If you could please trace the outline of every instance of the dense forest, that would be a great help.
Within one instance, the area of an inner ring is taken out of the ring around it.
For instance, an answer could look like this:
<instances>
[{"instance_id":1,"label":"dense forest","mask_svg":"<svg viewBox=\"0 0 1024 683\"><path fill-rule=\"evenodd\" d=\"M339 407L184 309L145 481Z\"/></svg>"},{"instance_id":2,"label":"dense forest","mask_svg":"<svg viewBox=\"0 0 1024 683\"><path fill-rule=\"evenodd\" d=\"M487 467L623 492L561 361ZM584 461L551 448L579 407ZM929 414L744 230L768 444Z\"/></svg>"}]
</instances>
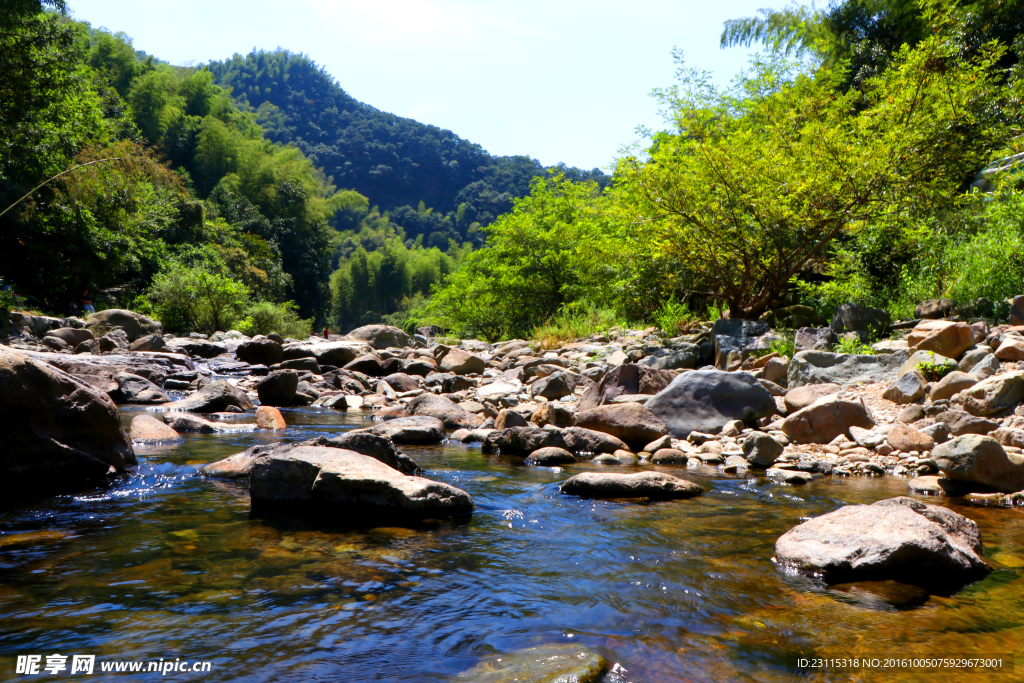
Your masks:
<instances>
[{"instance_id":1,"label":"dense forest","mask_svg":"<svg viewBox=\"0 0 1024 683\"><path fill-rule=\"evenodd\" d=\"M0 19L0 275L26 305L54 313L75 312L85 289L107 293L101 304L131 306L159 317L172 331L237 326L256 332L274 326L300 334L314 322L344 328L398 314L421 302L455 267L464 254L484 244L483 228L529 188L529 180L548 171L528 157L498 158L444 130L386 114L352 99L307 57L282 52L258 53L201 68L175 67L134 49L129 37L68 19L63 0L14 0ZM603 173L558 168L573 177L608 182Z\"/></svg>"},{"instance_id":2,"label":"dense forest","mask_svg":"<svg viewBox=\"0 0 1024 683\"><path fill-rule=\"evenodd\" d=\"M715 86L708 74L679 63L678 82L653 94L666 116L664 128L618 160L610 187L562 176L534 180L531 193L486 229L487 245L471 254L424 308L423 317L463 335L493 338L532 334L555 326L579 331L614 322L656 322L666 331L686 329L688 320L719 316L758 318L799 302L829 317L839 304L849 301L883 307L898 319L911 317L916 302L945 296L956 300L966 316L992 316L1008 297L1024 292L1024 199L1021 180L1024 115L1020 54L1024 47L1024 1L980 0L953 3L928 0L845 0L821 9L796 5L725 23L722 46L761 46L748 68L727 87Z\"/></svg>"}]
</instances>

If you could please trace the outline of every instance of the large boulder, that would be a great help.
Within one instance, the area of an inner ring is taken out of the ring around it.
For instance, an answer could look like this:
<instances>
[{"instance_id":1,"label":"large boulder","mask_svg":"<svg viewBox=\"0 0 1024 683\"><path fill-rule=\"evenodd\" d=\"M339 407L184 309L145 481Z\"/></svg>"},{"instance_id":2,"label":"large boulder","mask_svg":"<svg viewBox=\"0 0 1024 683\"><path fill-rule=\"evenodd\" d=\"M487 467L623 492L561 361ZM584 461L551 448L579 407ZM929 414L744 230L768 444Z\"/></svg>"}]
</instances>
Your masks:
<instances>
[{"instance_id":1,"label":"large boulder","mask_svg":"<svg viewBox=\"0 0 1024 683\"><path fill-rule=\"evenodd\" d=\"M573 394L576 384L575 380L571 374L559 371L535 381L530 387L530 393L533 398L541 397L551 400L556 400L569 395Z\"/></svg>"},{"instance_id":2,"label":"large boulder","mask_svg":"<svg viewBox=\"0 0 1024 683\"><path fill-rule=\"evenodd\" d=\"M930 435L907 425L898 422L893 424L886 435L886 439L891 447L905 453L916 451L920 453L932 450L935 446L935 439Z\"/></svg>"},{"instance_id":3,"label":"large boulder","mask_svg":"<svg viewBox=\"0 0 1024 683\"><path fill-rule=\"evenodd\" d=\"M195 369L187 358L170 354L144 354L127 356L115 355L102 356L80 355L28 354L34 359L44 361L111 395L118 391L117 374L128 373L142 377L158 385L162 385L168 375Z\"/></svg>"},{"instance_id":4,"label":"large boulder","mask_svg":"<svg viewBox=\"0 0 1024 683\"><path fill-rule=\"evenodd\" d=\"M589 387L582 396L578 404L578 410L587 410L610 403L619 395L655 395L670 384L673 378L670 373L643 365L623 364L609 370L596 385Z\"/></svg>"},{"instance_id":5,"label":"large boulder","mask_svg":"<svg viewBox=\"0 0 1024 683\"><path fill-rule=\"evenodd\" d=\"M416 379L408 374L402 373L393 373L383 378L386 383L396 392L405 392L412 391L420 387Z\"/></svg>"},{"instance_id":6,"label":"large boulder","mask_svg":"<svg viewBox=\"0 0 1024 683\"><path fill-rule=\"evenodd\" d=\"M574 453L611 454L618 450L625 450L629 447L620 439L610 434L580 427L572 426L562 431L562 435L566 449Z\"/></svg>"},{"instance_id":7,"label":"large boulder","mask_svg":"<svg viewBox=\"0 0 1024 683\"><path fill-rule=\"evenodd\" d=\"M774 414L777 408L772 396L751 374L738 372L730 373L717 370L700 370L680 374L664 389L647 401L644 407L666 425L670 434L675 438L686 439L691 432L718 433L729 421L738 420L749 423Z\"/></svg>"},{"instance_id":8,"label":"large boulder","mask_svg":"<svg viewBox=\"0 0 1024 683\"><path fill-rule=\"evenodd\" d=\"M827 444L840 435L849 436L849 428L853 426L869 429L875 424L862 400L842 400L836 395L823 397L811 405L790 415L783 421L781 429L790 439L799 443L810 443Z\"/></svg>"},{"instance_id":9,"label":"large boulder","mask_svg":"<svg viewBox=\"0 0 1024 683\"><path fill-rule=\"evenodd\" d=\"M543 448L557 448L577 452L567 444L561 430L532 427L514 427L505 429L491 431L485 438L481 447L484 453L500 452L505 455L527 455Z\"/></svg>"},{"instance_id":10,"label":"large boulder","mask_svg":"<svg viewBox=\"0 0 1024 683\"><path fill-rule=\"evenodd\" d=\"M163 404L163 408L174 411L184 411L202 413L209 413L226 411L229 407L235 407L244 412L255 410L255 405L244 392L225 380L216 380L207 383L187 398L175 402Z\"/></svg>"},{"instance_id":11,"label":"large boulder","mask_svg":"<svg viewBox=\"0 0 1024 683\"><path fill-rule=\"evenodd\" d=\"M47 336L55 337L60 339L73 348L83 342L91 340L95 338L93 332L87 329L81 329L66 327L47 332Z\"/></svg>"},{"instance_id":12,"label":"large boulder","mask_svg":"<svg viewBox=\"0 0 1024 683\"><path fill-rule=\"evenodd\" d=\"M60 370L0 345L0 413L6 426L0 456L0 487L16 494L34 491L52 491L79 486L104 478L111 468L120 472L137 463L135 455L124 431L115 405L106 394Z\"/></svg>"},{"instance_id":13,"label":"large boulder","mask_svg":"<svg viewBox=\"0 0 1024 683\"><path fill-rule=\"evenodd\" d=\"M144 378L130 373L120 373L114 376L119 388L115 400L121 403L130 404L160 404L170 402L170 398L160 387Z\"/></svg>"},{"instance_id":14,"label":"large boulder","mask_svg":"<svg viewBox=\"0 0 1024 683\"><path fill-rule=\"evenodd\" d=\"M343 369L354 372L358 372L373 377L382 377L388 374L383 367L383 363L380 357L373 353L368 353L360 356L344 365Z\"/></svg>"},{"instance_id":15,"label":"large boulder","mask_svg":"<svg viewBox=\"0 0 1024 683\"><path fill-rule=\"evenodd\" d=\"M298 373L294 370L287 369L273 371L259 381L256 386L257 394L261 404L269 406L291 406L296 404L296 394L299 382Z\"/></svg>"},{"instance_id":16,"label":"large boulder","mask_svg":"<svg viewBox=\"0 0 1024 683\"><path fill-rule=\"evenodd\" d=\"M151 334L142 336L129 344L128 351L139 352L157 352L165 350L167 346L166 342L162 336L157 334Z\"/></svg>"},{"instance_id":17,"label":"large boulder","mask_svg":"<svg viewBox=\"0 0 1024 683\"><path fill-rule=\"evenodd\" d=\"M283 349L282 345L273 340L263 337L243 342L237 346L235 352L239 360L251 364L259 364L268 366L283 362Z\"/></svg>"},{"instance_id":18,"label":"large boulder","mask_svg":"<svg viewBox=\"0 0 1024 683\"><path fill-rule=\"evenodd\" d=\"M965 434L938 445L932 451L931 455L946 478L1002 492L1014 492L1024 490L1024 457L1019 454L1006 452L997 440L988 436L976 434Z\"/></svg>"},{"instance_id":19,"label":"large boulder","mask_svg":"<svg viewBox=\"0 0 1024 683\"><path fill-rule=\"evenodd\" d=\"M891 319L889 313L883 309L864 306L853 303L847 303L838 307L830 325L831 329L838 335L850 332L866 332L880 338L886 331Z\"/></svg>"},{"instance_id":20,"label":"large boulder","mask_svg":"<svg viewBox=\"0 0 1024 683\"><path fill-rule=\"evenodd\" d=\"M373 426L359 430L352 430L356 433L363 432L386 437L398 444L431 444L440 443L446 436L445 424L439 418L428 416L409 416L384 421Z\"/></svg>"},{"instance_id":21,"label":"large boulder","mask_svg":"<svg viewBox=\"0 0 1024 683\"><path fill-rule=\"evenodd\" d=\"M110 309L89 314L86 320L86 326L96 337L100 337L117 328L123 329L130 341L134 341L143 336L155 334L163 335L163 328L161 323L131 311L118 309Z\"/></svg>"},{"instance_id":22,"label":"large boulder","mask_svg":"<svg viewBox=\"0 0 1024 683\"><path fill-rule=\"evenodd\" d=\"M283 347L283 360L290 360L300 358L313 358L321 365L332 365L338 367L343 367L365 354L371 354L371 347L363 341L341 341L331 342L302 342L289 344ZM373 357L379 359L374 353Z\"/></svg>"},{"instance_id":23,"label":"large boulder","mask_svg":"<svg viewBox=\"0 0 1024 683\"><path fill-rule=\"evenodd\" d=\"M440 367L443 372L450 372L459 375L476 374L482 374L486 368L485 362L479 357L459 348L451 348L440 361Z\"/></svg>"},{"instance_id":24,"label":"large boulder","mask_svg":"<svg viewBox=\"0 0 1024 683\"><path fill-rule=\"evenodd\" d=\"M911 332L907 339L908 344L911 349L921 351L930 351L952 359L957 359L969 348L975 344L974 333L970 326L962 322L953 322L941 320L926 320L918 324Z\"/></svg>"},{"instance_id":25,"label":"large boulder","mask_svg":"<svg viewBox=\"0 0 1024 683\"><path fill-rule=\"evenodd\" d=\"M649 367L656 370L692 369L696 367L702 356L700 347L694 344L681 344L677 347L657 349L651 354L638 361L638 365Z\"/></svg>"},{"instance_id":26,"label":"large boulder","mask_svg":"<svg viewBox=\"0 0 1024 683\"><path fill-rule=\"evenodd\" d=\"M660 472L643 472L628 474L586 472L569 477L560 487L561 493L588 498L630 498L675 499L689 498L701 494L701 488L695 483Z\"/></svg>"},{"instance_id":27,"label":"large boulder","mask_svg":"<svg viewBox=\"0 0 1024 683\"><path fill-rule=\"evenodd\" d=\"M1024 400L1024 376L1005 374L991 377L978 383L962 392L964 410L976 416L987 416L1012 408Z\"/></svg>"},{"instance_id":28,"label":"large boulder","mask_svg":"<svg viewBox=\"0 0 1024 683\"><path fill-rule=\"evenodd\" d=\"M788 379L788 386L792 388L808 384L821 384L832 383L844 386L859 383L890 382L896 380L899 367L906 361L908 355L906 351L896 351L890 354L874 355L841 354L818 351L803 351L795 354L789 366Z\"/></svg>"},{"instance_id":29,"label":"large boulder","mask_svg":"<svg viewBox=\"0 0 1024 683\"><path fill-rule=\"evenodd\" d=\"M755 348L761 348L759 341L769 330L767 322L763 320L753 321L738 319L732 319L720 318L713 323L712 334L714 344L715 366L720 369L725 370L735 361L745 358L751 354Z\"/></svg>"},{"instance_id":30,"label":"large boulder","mask_svg":"<svg viewBox=\"0 0 1024 683\"><path fill-rule=\"evenodd\" d=\"M444 483L404 474L372 457L343 449L308 446L300 446L282 454L274 454L258 459L251 469L250 490L253 508L276 507L294 510L309 507L323 508L347 516L342 518L352 522L369 521L376 524L383 518L415 519L470 515L474 508L473 501L466 492Z\"/></svg>"},{"instance_id":31,"label":"large boulder","mask_svg":"<svg viewBox=\"0 0 1024 683\"><path fill-rule=\"evenodd\" d=\"M948 399L961 392L974 386L979 380L972 375L958 371L953 371L944 377L931 389L929 397L933 401Z\"/></svg>"},{"instance_id":32,"label":"large boulder","mask_svg":"<svg viewBox=\"0 0 1024 683\"><path fill-rule=\"evenodd\" d=\"M204 339L186 338L173 338L168 343L168 347L171 349L189 356L199 358L210 359L229 352L228 348L225 344L213 342Z\"/></svg>"},{"instance_id":33,"label":"large boulder","mask_svg":"<svg viewBox=\"0 0 1024 683\"><path fill-rule=\"evenodd\" d=\"M830 327L815 328L811 327L802 327L795 332L794 343L796 351L805 351L809 350L818 351L828 351L832 349L838 341L838 337Z\"/></svg>"},{"instance_id":34,"label":"large boulder","mask_svg":"<svg viewBox=\"0 0 1024 683\"><path fill-rule=\"evenodd\" d=\"M666 424L645 407L637 403L624 403L605 405L577 413L575 426L607 433L619 438L632 448L638 450L652 441L668 432Z\"/></svg>"},{"instance_id":35,"label":"large boulder","mask_svg":"<svg viewBox=\"0 0 1024 683\"><path fill-rule=\"evenodd\" d=\"M946 318L952 315L957 306L956 301L951 299L936 299L922 302L915 307L914 313L914 317L920 319L939 319Z\"/></svg>"},{"instance_id":36,"label":"large boulder","mask_svg":"<svg viewBox=\"0 0 1024 683\"><path fill-rule=\"evenodd\" d=\"M999 427L999 423L982 417L973 415L959 410L947 410L935 416L936 422L945 424L950 434L954 436L960 436L966 434L988 434L994 431Z\"/></svg>"},{"instance_id":37,"label":"large boulder","mask_svg":"<svg viewBox=\"0 0 1024 683\"><path fill-rule=\"evenodd\" d=\"M775 544L775 559L782 568L819 575L828 583L867 580L894 580L941 592L956 590L986 574L989 570L981 556L983 548L977 525L972 521L946 508L930 505L904 496L867 505L850 505L807 521L786 532Z\"/></svg>"},{"instance_id":38,"label":"large boulder","mask_svg":"<svg viewBox=\"0 0 1024 683\"><path fill-rule=\"evenodd\" d=\"M287 429L287 424L282 414L276 407L262 405L257 407L255 412L256 424L257 429L272 431L283 431Z\"/></svg>"},{"instance_id":39,"label":"large boulder","mask_svg":"<svg viewBox=\"0 0 1024 683\"><path fill-rule=\"evenodd\" d=\"M415 474L422 470L412 459L397 450L393 441L389 438L382 435L357 430L331 437L318 437L313 445L318 445L349 450L372 457L405 474Z\"/></svg>"},{"instance_id":40,"label":"large boulder","mask_svg":"<svg viewBox=\"0 0 1024 683\"><path fill-rule=\"evenodd\" d=\"M368 325L356 329L349 333L345 338L367 343L376 349L383 349L397 347L401 348L409 346L409 336L399 328L387 325Z\"/></svg>"},{"instance_id":41,"label":"large boulder","mask_svg":"<svg viewBox=\"0 0 1024 683\"><path fill-rule=\"evenodd\" d=\"M396 414L395 417L410 416L428 416L440 419L448 429L473 429L480 426L483 422L483 417L470 413L447 397L425 393L410 400L404 407L400 414ZM386 417L382 413L381 417Z\"/></svg>"}]
</instances>

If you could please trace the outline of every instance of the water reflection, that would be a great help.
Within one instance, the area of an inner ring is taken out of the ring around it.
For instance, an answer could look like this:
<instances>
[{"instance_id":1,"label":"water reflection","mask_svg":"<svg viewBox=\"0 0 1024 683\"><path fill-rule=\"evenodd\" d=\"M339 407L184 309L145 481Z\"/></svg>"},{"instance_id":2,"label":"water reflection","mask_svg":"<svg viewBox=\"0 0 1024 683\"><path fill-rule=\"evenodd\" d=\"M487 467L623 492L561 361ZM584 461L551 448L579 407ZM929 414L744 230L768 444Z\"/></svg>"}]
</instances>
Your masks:
<instances>
[{"instance_id":1,"label":"water reflection","mask_svg":"<svg viewBox=\"0 0 1024 683\"><path fill-rule=\"evenodd\" d=\"M905 479L820 480L803 487L782 486L762 479L731 478L708 468L664 468L700 482L708 492L693 500L640 504L575 499L559 495L556 485L579 468L532 468L458 444L406 451L434 477L470 491L479 507L469 522L353 530L343 518L252 517L245 485L197 477L197 467L280 435L189 435L181 446L140 451L138 472L105 489L6 509L0 513L0 651L6 666L16 654L96 654L101 659L211 659L215 667L201 679L220 681L343 680L444 681L496 654L567 642L598 651L616 667L608 680L643 682L748 680L767 681L846 680L847 674L804 674L791 667L792 655L1012 653L1022 642L1024 531L1019 510L957 509L978 522L996 572L953 598L929 597L892 585L823 586L813 580L780 574L770 562L775 538L802 520L848 503L865 503L905 493ZM366 414L286 410L290 441L366 425ZM935 675L863 671L850 681L926 680ZM956 674L959 680L1000 680L986 674ZM126 426L139 409L123 411Z\"/></svg>"}]
</instances>

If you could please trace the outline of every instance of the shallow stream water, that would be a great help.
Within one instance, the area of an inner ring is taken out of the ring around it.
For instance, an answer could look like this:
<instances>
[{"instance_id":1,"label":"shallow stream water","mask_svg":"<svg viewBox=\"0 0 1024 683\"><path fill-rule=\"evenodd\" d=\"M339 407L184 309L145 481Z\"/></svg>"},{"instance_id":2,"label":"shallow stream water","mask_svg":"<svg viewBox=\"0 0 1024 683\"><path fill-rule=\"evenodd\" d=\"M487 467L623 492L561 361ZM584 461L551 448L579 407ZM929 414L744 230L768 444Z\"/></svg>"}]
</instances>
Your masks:
<instances>
[{"instance_id":1,"label":"shallow stream water","mask_svg":"<svg viewBox=\"0 0 1024 683\"><path fill-rule=\"evenodd\" d=\"M14 675L16 654L95 654L98 660L209 660L210 673L173 673L167 679L215 681L444 681L494 655L542 645L570 643L601 654L615 667L604 680L649 683L688 681L967 681L1024 680L1024 657L1016 658L1016 673L939 674L908 671L809 672L794 665L797 657L989 655L1011 660L1024 641L1024 511L952 507L978 522L995 572L951 598L905 595L883 599L884 586L826 587L813 579L782 574L771 561L775 539L802 520L850 503L865 503L906 493L905 478L821 479L799 488L705 469L663 468L701 483L706 492L695 499L647 504L581 500L559 494L557 484L572 472L599 466L584 463L569 469L527 467L517 458L487 455L462 444L403 449L433 477L469 491L478 506L470 521L413 528L373 527L370 519L252 517L246 486L198 477L198 467L275 436L252 434L191 436L174 448L139 449L139 471L102 490L0 508L0 680L157 680L159 674ZM368 425L369 415L298 409L284 412L290 426L286 440L299 440ZM126 427L139 409L122 410Z\"/></svg>"}]
</instances>

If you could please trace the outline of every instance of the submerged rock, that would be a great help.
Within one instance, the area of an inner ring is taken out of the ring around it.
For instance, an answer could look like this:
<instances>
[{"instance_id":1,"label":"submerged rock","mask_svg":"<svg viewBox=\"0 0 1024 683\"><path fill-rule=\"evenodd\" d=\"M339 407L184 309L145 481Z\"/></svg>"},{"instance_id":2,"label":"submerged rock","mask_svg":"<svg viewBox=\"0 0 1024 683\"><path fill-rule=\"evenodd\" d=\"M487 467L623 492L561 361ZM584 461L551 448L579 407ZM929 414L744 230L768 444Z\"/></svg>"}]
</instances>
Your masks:
<instances>
[{"instance_id":1,"label":"submerged rock","mask_svg":"<svg viewBox=\"0 0 1024 683\"><path fill-rule=\"evenodd\" d=\"M234 433L256 431L257 424L243 424L209 421L192 415L178 414L173 414L166 417L166 424L178 433L200 433L204 434L223 433Z\"/></svg>"},{"instance_id":2,"label":"submerged rock","mask_svg":"<svg viewBox=\"0 0 1024 683\"><path fill-rule=\"evenodd\" d=\"M598 683L607 669L607 663L600 655L572 645L557 645L533 648L508 654L493 656L457 676L456 681L469 683Z\"/></svg>"},{"instance_id":3,"label":"submerged rock","mask_svg":"<svg viewBox=\"0 0 1024 683\"><path fill-rule=\"evenodd\" d=\"M674 499L689 498L700 494L702 489L695 483L660 472L643 472L628 474L587 472L572 476L561 485L560 490L565 494L589 498L633 498Z\"/></svg>"},{"instance_id":4,"label":"submerged rock","mask_svg":"<svg viewBox=\"0 0 1024 683\"><path fill-rule=\"evenodd\" d=\"M526 458L525 463L529 465L546 466L553 466L577 463L577 459L573 454L564 449L556 447L544 447L533 452Z\"/></svg>"},{"instance_id":5,"label":"submerged rock","mask_svg":"<svg viewBox=\"0 0 1024 683\"><path fill-rule=\"evenodd\" d=\"M828 583L862 580L890 579L941 592L954 591L985 575L990 570L981 557L983 547L977 525L967 518L945 508L926 504L906 497L898 497L867 505L849 505L798 525L779 538L775 546L776 561L784 568L819 575Z\"/></svg>"}]
</instances>

